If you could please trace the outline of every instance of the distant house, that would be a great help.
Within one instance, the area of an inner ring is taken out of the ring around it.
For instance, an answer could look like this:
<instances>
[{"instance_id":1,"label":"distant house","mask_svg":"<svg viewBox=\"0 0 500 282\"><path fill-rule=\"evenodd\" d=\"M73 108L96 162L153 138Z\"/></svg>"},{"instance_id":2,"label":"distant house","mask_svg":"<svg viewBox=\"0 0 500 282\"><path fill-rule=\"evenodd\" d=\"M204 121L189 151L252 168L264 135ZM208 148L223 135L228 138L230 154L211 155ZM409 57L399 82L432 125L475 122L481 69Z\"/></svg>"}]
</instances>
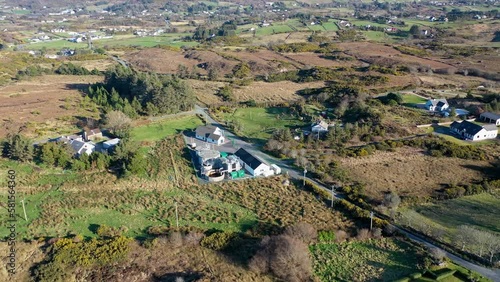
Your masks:
<instances>
[{"instance_id":1,"label":"distant house","mask_svg":"<svg viewBox=\"0 0 500 282\"><path fill-rule=\"evenodd\" d=\"M486 121L484 122L493 123L497 126L500 126L500 115L489 112L485 112L480 115L480 119Z\"/></svg>"},{"instance_id":2,"label":"distant house","mask_svg":"<svg viewBox=\"0 0 500 282\"><path fill-rule=\"evenodd\" d=\"M318 121L312 124L311 128L311 132L315 133L319 133L328 132L328 124L324 121L319 121L318 119Z\"/></svg>"},{"instance_id":3,"label":"distant house","mask_svg":"<svg viewBox=\"0 0 500 282\"><path fill-rule=\"evenodd\" d=\"M267 176L274 174L274 172L269 166L259 159L254 156L244 149L240 148L233 154L236 156L243 162L244 166L244 167L250 174L254 176L258 176L262 175Z\"/></svg>"},{"instance_id":4,"label":"distant house","mask_svg":"<svg viewBox=\"0 0 500 282\"><path fill-rule=\"evenodd\" d=\"M223 131L219 128L215 126L207 125L209 126L200 126L196 129L195 134L196 134L196 138L207 142L219 145L223 144L225 141L225 139L223 135Z\"/></svg>"},{"instance_id":5,"label":"distant house","mask_svg":"<svg viewBox=\"0 0 500 282\"><path fill-rule=\"evenodd\" d=\"M464 121L460 122L455 121L450 125L450 129L457 133L465 139L468 140L476 141L496 138L498 134L498 129L494 124L486 125L482 126L468 121Z\"/></svg>"},{"instance_id":6,"label":"distant house","mask_svg":"<svg viewBox=\"0 0 500 282\"><path fill-rule=\"evenodd\" d=\"M113 138L115 139L111 139L102 143L103 149L107 150L111 149L117 145L119 144L120 140L119 138Z\"/></svg>"},{"instance_id":7,"label":"distant house","mask_svg":"<svg viewBox=\"0 0 500 282\"><path fill-rule=\"evenodd\" d=\"M448 109L449 107L449 105L446 99L430 99L426 102L425 107L428 111L442 112Z\"/></svg>"},{"instance_id":8,"label":"distant house","mask_svg":"<svg viewBox=\"0 0 500 282\"><path fill-rule=\"evenodd\" d=\"M103 135L100 129L89 129L91 130L86 130L83 132L83 136L86 141L92 141L103 137Z\"/></svg>"}]
</instances>

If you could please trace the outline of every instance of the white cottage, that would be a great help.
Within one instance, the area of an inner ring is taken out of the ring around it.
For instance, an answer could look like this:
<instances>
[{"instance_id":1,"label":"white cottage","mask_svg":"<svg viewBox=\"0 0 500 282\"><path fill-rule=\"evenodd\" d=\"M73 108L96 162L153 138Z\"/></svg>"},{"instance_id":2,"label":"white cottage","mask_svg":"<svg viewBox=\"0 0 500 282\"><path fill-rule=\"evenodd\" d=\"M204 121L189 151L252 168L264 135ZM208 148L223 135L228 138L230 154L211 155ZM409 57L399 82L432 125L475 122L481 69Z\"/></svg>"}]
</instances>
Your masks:
<instances>
[{"instance_id":1,"label":"white cottage","mask_svg":"<svg viewBox=\"0 0 500 282\"><path fill-rule=\"evenodd\" d=\"M468 121L464 121L460 122L455 121L450 125L450 129L458 134L465 139L468 140L476 141L496 138L498 134L498 128L494 125L486 125L482 126Z\"/></svg>"},{"instance_id":2,"label":"white cottage","mask_svg":"<svg viewBox=\"0 0 500 282\"><path fill-rule=\"evenodd\" d=\"M205 141L209 143L211 143L219 145L223 144L225 141L224 134L223 136L223 131L218 127L210 125L206 126L200 126L196 129L195 134L197 139Z\"/></svg>"},{"instance_id":3,"label":"white cottage","mask_svg":"<svg viewBox=\"0 0 500 282\"><path fill-rule=\"evenodd\" d=\"M268 176L274 174L274 171L270 169L269 165L265 164L265 163L249 153L245 149L241 148L235 152L234 155L238 157L243 163L245 168L251 175L256 176L262 175L264 176Z\"/></svg>"}]
</instances>

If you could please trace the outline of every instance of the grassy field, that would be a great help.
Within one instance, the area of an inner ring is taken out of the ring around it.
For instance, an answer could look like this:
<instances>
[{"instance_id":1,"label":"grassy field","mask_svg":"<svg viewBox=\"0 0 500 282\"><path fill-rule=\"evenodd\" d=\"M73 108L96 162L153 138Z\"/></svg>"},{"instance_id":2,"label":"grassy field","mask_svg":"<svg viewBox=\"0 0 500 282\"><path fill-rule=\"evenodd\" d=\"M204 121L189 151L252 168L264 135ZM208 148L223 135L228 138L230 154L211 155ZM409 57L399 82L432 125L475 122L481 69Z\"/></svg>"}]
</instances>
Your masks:
<instances>
[{"instance_id":1,"label":"grassy field","mask_svg":"<svg viewBox=\"0 0 500 282\"><path fill-rule=\"evenodd\" d=\"M18 186L16 190L18 199L25 199L28 220L26 222L19 203L16 211L18 218L18 239L43 237L64 236L70 233L78 233L88 237L94 237L96 227L103 224L117 228L122 227L126 235L138 238L147 236L147 228L154 226L175 226L175 204L178 204L179 226L246 232L250 228L259 234L301 221L309 222L319 229L351 228L353 223L342 214L325 207L322 202L309 193L298 189L295 185L282 186L283 177L277 177L225 182L219 184L203 185L198 183L192 167L183 150L185 146L182 137L178 136L169 141L170 149L159 157L163 160L157 165L161 173L141 178L132 177L121 179L104 171L89 170L83 173L75 173L58 169L41 168L31 164L21 164L0 158L0 185L5 185L7 169L13 169L17 171ZM0 215L6 225L7 210L2 208ZM7 191L0 192L0 201L6 202ZM1 237L7 236L6 229L0 232ZM156 167L147 166L154 171Z\"/></svg>"},{"instance_id":2,"label":"grassy field","mask_svg":"<svg viewBox=\"0 0 500 282\"><path fill-rule=\"evenodd\" d=\"M500 198L490 194L486 193L472 196L466 196L461 198L443 201L438 204L429 204L416 207L415 210L422 216L449 230L452 230L461 225L472 225L487 230L500 233L500 222L497 217L493 216L500 214Z\"/></svg>"},{"instance_id":3,"label":"grassy field","mask_svg":"<svg viewBox=\"0 0 500 282\"><path fill-rule=\"evenodd\" d=\"M136 127L133 128L131 134L132 140L139 141L157 141L169 136L177 134L185 130L190 129L194 129L198 126L203 124L201 120L198 117L189 115L171 119L169 119Z\"/></svg>"},{"instance_id":4,"label":"grassy field","mask_svg":"<svg viewBox=\"0 0 500 282\"><path fill-rule=\"evenodd\" d=\"M130 46L151 47L159 45L166 45L179 47L182 46L194 46L198 44L197 42L190 42L182 41L182 37L189 34L168 34L161 36L148 36L140 37L131 35L121 36L117 36L111 39L102 39L93 41L93 45L97 47L102 47L106 46L110 47L117 46ZM75 43L64 40L54 40L54 41L35 43L26 45L26 48L36 50L44 48L56 50L64 48L84 48L88 46L86 42Z\"/></svg>"},{"instance_id":5,"label":"grassy field","mask_svg":"<svg viewBox=\"0 0 500 282\"><path fill-rule=\"evenodd\" d=\"M246 108L237 108L233 114L223 114L221 119L228 121L238 120L242 126L241 135L249 138L256 139L257 142L264 142L269 139L276 130L282 128L292 128L305 126L305 123L300 121L297 116L289 113L289 109L276 107L268 108L254 108L250 107Z\"/></svg>"},{"instance_id":6,"label":"grassy field","mask_svg":"<svg viewBox=\"0 0 500 282\"><path fill-rule=\"evenodd\" d=\"M347 242L339 244L327 244L319 243L312 246L310 248L314 261L314 271L316 275L322 281L392 281L414 272L419 261L419 256L414 248L407 243L396 239L384 238L380 239L374 239L363 242Z\"/></svg>"},{"instance_id":7,"label":"grassy field","mask_svg":"<svg viewBox=\"0 0 500 282\"><path fill-rule=\"evenodd\" d=\"M402 94L403 101L403 105L404 104L408 106L414 106L417 104L427 103L426 102L427 100L419 96L410 94Z\"/></svg>"}]
</instances>

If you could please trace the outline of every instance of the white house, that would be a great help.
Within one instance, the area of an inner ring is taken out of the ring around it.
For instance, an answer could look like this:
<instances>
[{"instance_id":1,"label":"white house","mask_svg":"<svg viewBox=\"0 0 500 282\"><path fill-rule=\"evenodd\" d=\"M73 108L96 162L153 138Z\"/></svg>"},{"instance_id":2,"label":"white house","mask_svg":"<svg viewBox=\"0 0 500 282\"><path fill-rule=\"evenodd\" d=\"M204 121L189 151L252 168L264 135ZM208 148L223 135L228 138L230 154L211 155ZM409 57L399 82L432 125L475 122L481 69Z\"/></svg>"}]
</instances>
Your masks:
<instances>
[{"instance_id":1,"label":"white house","mask_svg":"<svg viewBox=\"0 0 500 282\"><path fill-rule=\"evenodd\" d=\"M196 138L207 142L219 145L223 144L225 141L225 139L223 135L223 131L219 128L214 126L208 125L210 126L200 126L196 129L195 134L196 134Z\"/></svg>"},{"instance_id":2,"label":"white house","mask_svg":"<svg viewBox=\"0 0 500 282\"><path fill-rule=\"evenodd\" d=\"M311 131L314 133L317 133L328 132L328 124L324 121L318 121L314 123L313 123L311 127Z\"/></svg>"},{"instance_id":3,"label":"white house","mask_svg":"<svg viewBox=\"0 0 500 282\"><path fill-rule=\"evenodd\" d=\"M500 126L500 115L489 112L485 112L480 115L480 119L485 121L486 122L493 123L497 126Z\"/></svg>"},{"instance_id":4,"label":"white house","mask_svg":"<svg viewBox=\"0 0 500 282\"><path fill-rule=\"evenodd\" d=\"M89 155L95 151L95 144L92 142L84 142L76 140L71 140L69 143L77 155L81 155L85 153L85 154Z\"/></svg>"},{"instance_id":5,"label":"white house","mask_svg":"<svg viewBox=\"0 0 500 282\"><path fill-rule=\"evenodd\" d=\"M468 121L464 121L460 122L455 121L450 125L450 129L458 134L465 139L468 140L476 141L496 138L498 134L498 129L495 125L491 124L482 126Z\"/></svg>"},{"instance_id":6,"label":"white house","mask_svg":"<svg viewBox=\"0 0 500 282\"><path fill-rule=\"evenodd\" d=\"M273 175L274 171L266 164L262 161L252 155L244 149L240 148L233 154L235 155L243 162L244 166L244 167L251 175L255 176L259 176L261 175L266 176Z\"/></svg>"},{"instance_id":7,"label":"white house","mask_svg":"<svg viewBox=\"0 0 500 282\"><path fill-rule=\"evenodd\" d=\"M449 107L449 105L446 99L430 99L426 102L425 107L426 109L430 111L442 112L448 109Z\"/></svg>"}]
</instances>

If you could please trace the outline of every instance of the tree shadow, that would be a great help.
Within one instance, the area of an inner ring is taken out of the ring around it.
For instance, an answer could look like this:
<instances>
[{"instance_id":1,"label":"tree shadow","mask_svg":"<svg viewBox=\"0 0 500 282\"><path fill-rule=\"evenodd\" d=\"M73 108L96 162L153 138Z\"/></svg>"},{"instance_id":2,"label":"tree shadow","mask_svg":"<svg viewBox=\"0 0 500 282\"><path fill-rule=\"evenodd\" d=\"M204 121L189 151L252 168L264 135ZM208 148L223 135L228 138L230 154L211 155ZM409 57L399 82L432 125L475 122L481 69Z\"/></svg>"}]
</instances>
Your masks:
<instances>
[{"instance_id":1,"label":"tree shadow","mask_svg":"<svg viewBox=\"0 0 500 282\"><path fill-rule=\"evenodd\" d=\"M158 282L175 282L181 280L178 278L180 278L184 279L182 281L188 282L197 281L203 278L205 276L201 273L197 272L172 272L174 273L169 273L159 276L157 276L153 277L153 281Z\"/></svg>"},{"instance_id":2,"label":"tree shadow","mask_svg":"<svg viewBox=\"0 0 500 282\"><path fill-rule=\"evenodd\" d=\"M88 228L89 230L90 231L95 234L97 234L97 231L100 226L101 225L95 224L90 224Z\"/></svg>"}]
</instances>

